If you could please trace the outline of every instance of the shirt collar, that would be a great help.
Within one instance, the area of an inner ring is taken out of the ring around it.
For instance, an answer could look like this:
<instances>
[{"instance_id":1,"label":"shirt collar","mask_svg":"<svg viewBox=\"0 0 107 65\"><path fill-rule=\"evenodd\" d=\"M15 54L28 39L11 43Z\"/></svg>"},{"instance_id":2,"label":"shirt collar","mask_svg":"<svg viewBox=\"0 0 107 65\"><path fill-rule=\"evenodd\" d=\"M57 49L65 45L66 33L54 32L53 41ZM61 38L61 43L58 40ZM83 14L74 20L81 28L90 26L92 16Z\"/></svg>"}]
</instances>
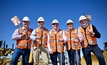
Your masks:
<instances>
[{"instance_id":1,"label":"shirt collar","mask_svg":"<svg viewBox=\"0 0 107 65\"><path fill-rule=\"evenodd\" d=\"M70 31L68 28L67 31ZM73 27L73 29L71 31L75 29Z\"/></svg>"},{"instance_id":2,"label":"shirt collar","mask_svg":"<svg viewBox=\"0 0 107 65\"><path fill-rule=\"evenodd\" d=\"M41 27L37 27L42 30L44 29L44 27L40 28Z\"/></svg>"},{"instance_id":3,"label":"shirt collar","mask_svg":"<svg viewBox=\"0 0 107 65\"><path fill-rule=\"evenodd\" d=\"M53 30L55 34L60 30L58 29L56 30L52 29Z\"/></svg>"},{"instance_id":4,"label":"shirt collar","mask_svg":"<svg viewBox=\"0 0 107 65\"><path fill-rule=\"evenodd\" d=\"M22 29L25 30L27 29L23 26ZM29 28L28 27L28 29L29 29Z\"/></svg>"}]
</instances>

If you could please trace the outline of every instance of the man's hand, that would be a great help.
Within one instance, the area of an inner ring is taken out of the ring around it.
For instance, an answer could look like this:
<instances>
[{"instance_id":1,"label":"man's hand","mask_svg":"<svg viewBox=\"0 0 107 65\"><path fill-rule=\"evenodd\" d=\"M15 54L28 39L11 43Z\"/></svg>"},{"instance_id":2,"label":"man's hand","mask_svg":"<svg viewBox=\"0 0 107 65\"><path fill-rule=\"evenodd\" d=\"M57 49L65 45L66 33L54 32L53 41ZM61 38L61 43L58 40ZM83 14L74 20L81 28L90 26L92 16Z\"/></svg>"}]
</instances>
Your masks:
<instances>
[{"instance_id":1,"label":"man's hand","mask_svg":"<svg viewBox=\"0 0 107 65\"><path fill-rule=\"evenodd\" d=\"M64 39L60 39L60 42L64 42Z\"/></svg>"},{"instance_id":2,"label":"man's hand","mask_svg":"<svg viewBox=\"0 0 107 65\"><path fill-rule=\"evenodd\" d=\"M50 50L50 54L53 54L52 50L51 52Z\"/></svg>"},{"instance_id":3,"label":"man's hand","mask_svg":"<svg viewBox=\"0 0 107 65\"><path fill-rule=\"evenodd\" d=\"M95 33L91 30L89 30L89 34L90 36L94 36Z\"/></svg>"},{"instance_id":4,"label":"man's hand","mask_svg":"<svg viewBox=\"0 0 107 65\"><path fill-rule=\"evenodd\" d=\"M21 34L21 39L22 39L26 38L26 32L24 30Z\"/></svg>"},{"instance_id":5,"label":"man's hand","mask_svg":"<svg viewBox=\"0 0 107 65\"><path fill-rule=\"evenodd\" d=\"M77 37L74 41L75 43L76 41L76 43L80 41Z\"/></svg>"}]
</instances>

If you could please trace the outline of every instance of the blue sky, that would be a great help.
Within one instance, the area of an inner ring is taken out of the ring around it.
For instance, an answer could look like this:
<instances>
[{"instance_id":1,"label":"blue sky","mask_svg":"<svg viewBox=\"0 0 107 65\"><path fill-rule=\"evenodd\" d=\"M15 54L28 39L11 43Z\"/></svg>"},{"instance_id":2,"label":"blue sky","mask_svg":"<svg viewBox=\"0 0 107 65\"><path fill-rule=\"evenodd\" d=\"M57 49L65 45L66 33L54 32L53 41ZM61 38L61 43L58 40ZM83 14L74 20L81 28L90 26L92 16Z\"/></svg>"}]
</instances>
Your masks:
<instances>
[{"instance_id":1,"label":"blue sky","mask_svg":"<svg viewBox=\"0 0 107 65\"><path fill-rule=\"evenodd\" d=\"M43 16L45 20L45 24L44 26L50 30L52 28L51 23L53 19L58 19L59 23L60 21L59 28L66 30L64 29L67 29L66 22L68 19L72 19L74 22L74 27L76 28L80 26L80 24L78 20L80 15L88 14L92 15L92 21L91 23L96 26L96 27L101 34L102 35L100 39L98 39L98 44L101 49L103 49L104 45L103 43L107 41L107 28L106 30L107 26L107 0L0 0L0 40L5 40L6 42L9 46L10 47L11 47L13 42L15 45L15 41L11 40L11 36L16 28L18 28L18 26L13 26L15 25L11 22L11 18L16 15L18 16L21 21L24 16L28 16L29 17L31 21L30 23L30 27L34 29L34 28L38 27L37 22L37 18L41 16Z\"/></svg>"}]
</instances>

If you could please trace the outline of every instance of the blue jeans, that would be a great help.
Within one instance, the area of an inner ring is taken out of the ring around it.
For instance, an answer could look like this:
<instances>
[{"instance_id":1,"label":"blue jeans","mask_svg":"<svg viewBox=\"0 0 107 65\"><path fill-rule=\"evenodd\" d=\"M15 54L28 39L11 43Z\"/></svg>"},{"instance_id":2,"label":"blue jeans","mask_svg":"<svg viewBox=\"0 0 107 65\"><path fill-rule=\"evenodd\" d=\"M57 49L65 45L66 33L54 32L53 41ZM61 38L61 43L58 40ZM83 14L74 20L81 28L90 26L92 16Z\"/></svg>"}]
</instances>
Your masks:
<instances>
[{"instance_id":1,"label":"blue jeans","mask_svg":"<svg viewBox=\"0 0 107 65\"><path fill-rule=\"evenodd\" d=\"M11 65L17 65L18 60L21 55L22 55L22 59L23 65L28 65L28 62L30 53L30 49L23 49L15 48L14 52L12 56L12 58L10 64Z\"/></svg>"},{"instance_id":2,"label":"blue jeans","mask_svg":"<svg viewBox=\"0 0 107 65\"><path fill-rule=\"evenodd\" d=\"M92 65L91 54L91 52L93 52L97 58L99 62L99 65L106 65L103 55L102 51L101 50L98 46L99 45L90 45L87 47L82 49L83 54L86 61L86 65Z\"/></svg>"},{"instance_id":3,"label":"blue jeans","mask_svg":"<svg viewBox=\"0 0 107 65\"><path fill-rule=\"evenodd\" d=\"M70 65L75 65L76 64L77 65L76 52L76 50L73 50L71 49L67 51L68 53ZM78 65L82 65L80 63L80 50L77 50L78 56Z\"/></svg>"},{"instance_id":4,"label":"blue jeans","mask_svg":"<svg viewBox=\"0 0 107 65\"><path fill-rule=\"evenodd\" d=\"M57 65L57 55L60 63L60 53L56 52L52 53L54 54L50 54L50 57L53 65ZM65 59L64 52L62 52L62 65L65 65Z\"/></svg>"}]
</instances>

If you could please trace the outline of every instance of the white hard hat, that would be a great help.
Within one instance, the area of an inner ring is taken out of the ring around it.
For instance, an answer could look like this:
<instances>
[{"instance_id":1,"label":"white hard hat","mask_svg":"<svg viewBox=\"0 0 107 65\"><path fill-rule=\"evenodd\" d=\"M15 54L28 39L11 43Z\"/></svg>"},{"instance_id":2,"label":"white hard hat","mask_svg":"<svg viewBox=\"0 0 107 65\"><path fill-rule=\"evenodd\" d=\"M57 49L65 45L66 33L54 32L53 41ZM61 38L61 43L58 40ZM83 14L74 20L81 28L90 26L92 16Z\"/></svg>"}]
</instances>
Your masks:
<instances>
[{"instance_id":1,"label":"white hard hat","mask_svg":"<svg viewBox=\"0 0 107 65\"><path fill-rule=\"evenodd\" d=\"M59 23L57 19L54 19L52 22L52 24L55 23Z\"/></svg>"},{"instance_id":2,"label":"white hard hat","mask_svg":"<svg viewBox=\"0 0 107 65\"><path fill-rule=\"evenodd\" d=\"M25 16L22 21L30 21L29 17Z\"/></svg>"},{"instance_id":3,"label":"white hard hat","mask_svg":"<svg viewBox=\"0 0 107 65\"><path fill-rule=\"evenodd\" d=\"M75 23L73 21L69 19L70 20L67 20L66 24L71 23Z\"/></svg>"},{"instance_id":4,"label":"white hard hat","mask_svg":"<svg viewBox=\"0 0 107 65\"><path fill-rule=\"evenodd\" d=\"M80 15L79 21L88 19L83 15L81 17Z\"/></svg>"},{"instance_id":5,"label":"white hard hat","mask_svg":"<svg viewBox=\"0 0 107 65\"><path fill-rule=\"evenodd\" d=\"M45 21L43 17L39 17L37 21Z\"/></svg>"}]
</instances>

